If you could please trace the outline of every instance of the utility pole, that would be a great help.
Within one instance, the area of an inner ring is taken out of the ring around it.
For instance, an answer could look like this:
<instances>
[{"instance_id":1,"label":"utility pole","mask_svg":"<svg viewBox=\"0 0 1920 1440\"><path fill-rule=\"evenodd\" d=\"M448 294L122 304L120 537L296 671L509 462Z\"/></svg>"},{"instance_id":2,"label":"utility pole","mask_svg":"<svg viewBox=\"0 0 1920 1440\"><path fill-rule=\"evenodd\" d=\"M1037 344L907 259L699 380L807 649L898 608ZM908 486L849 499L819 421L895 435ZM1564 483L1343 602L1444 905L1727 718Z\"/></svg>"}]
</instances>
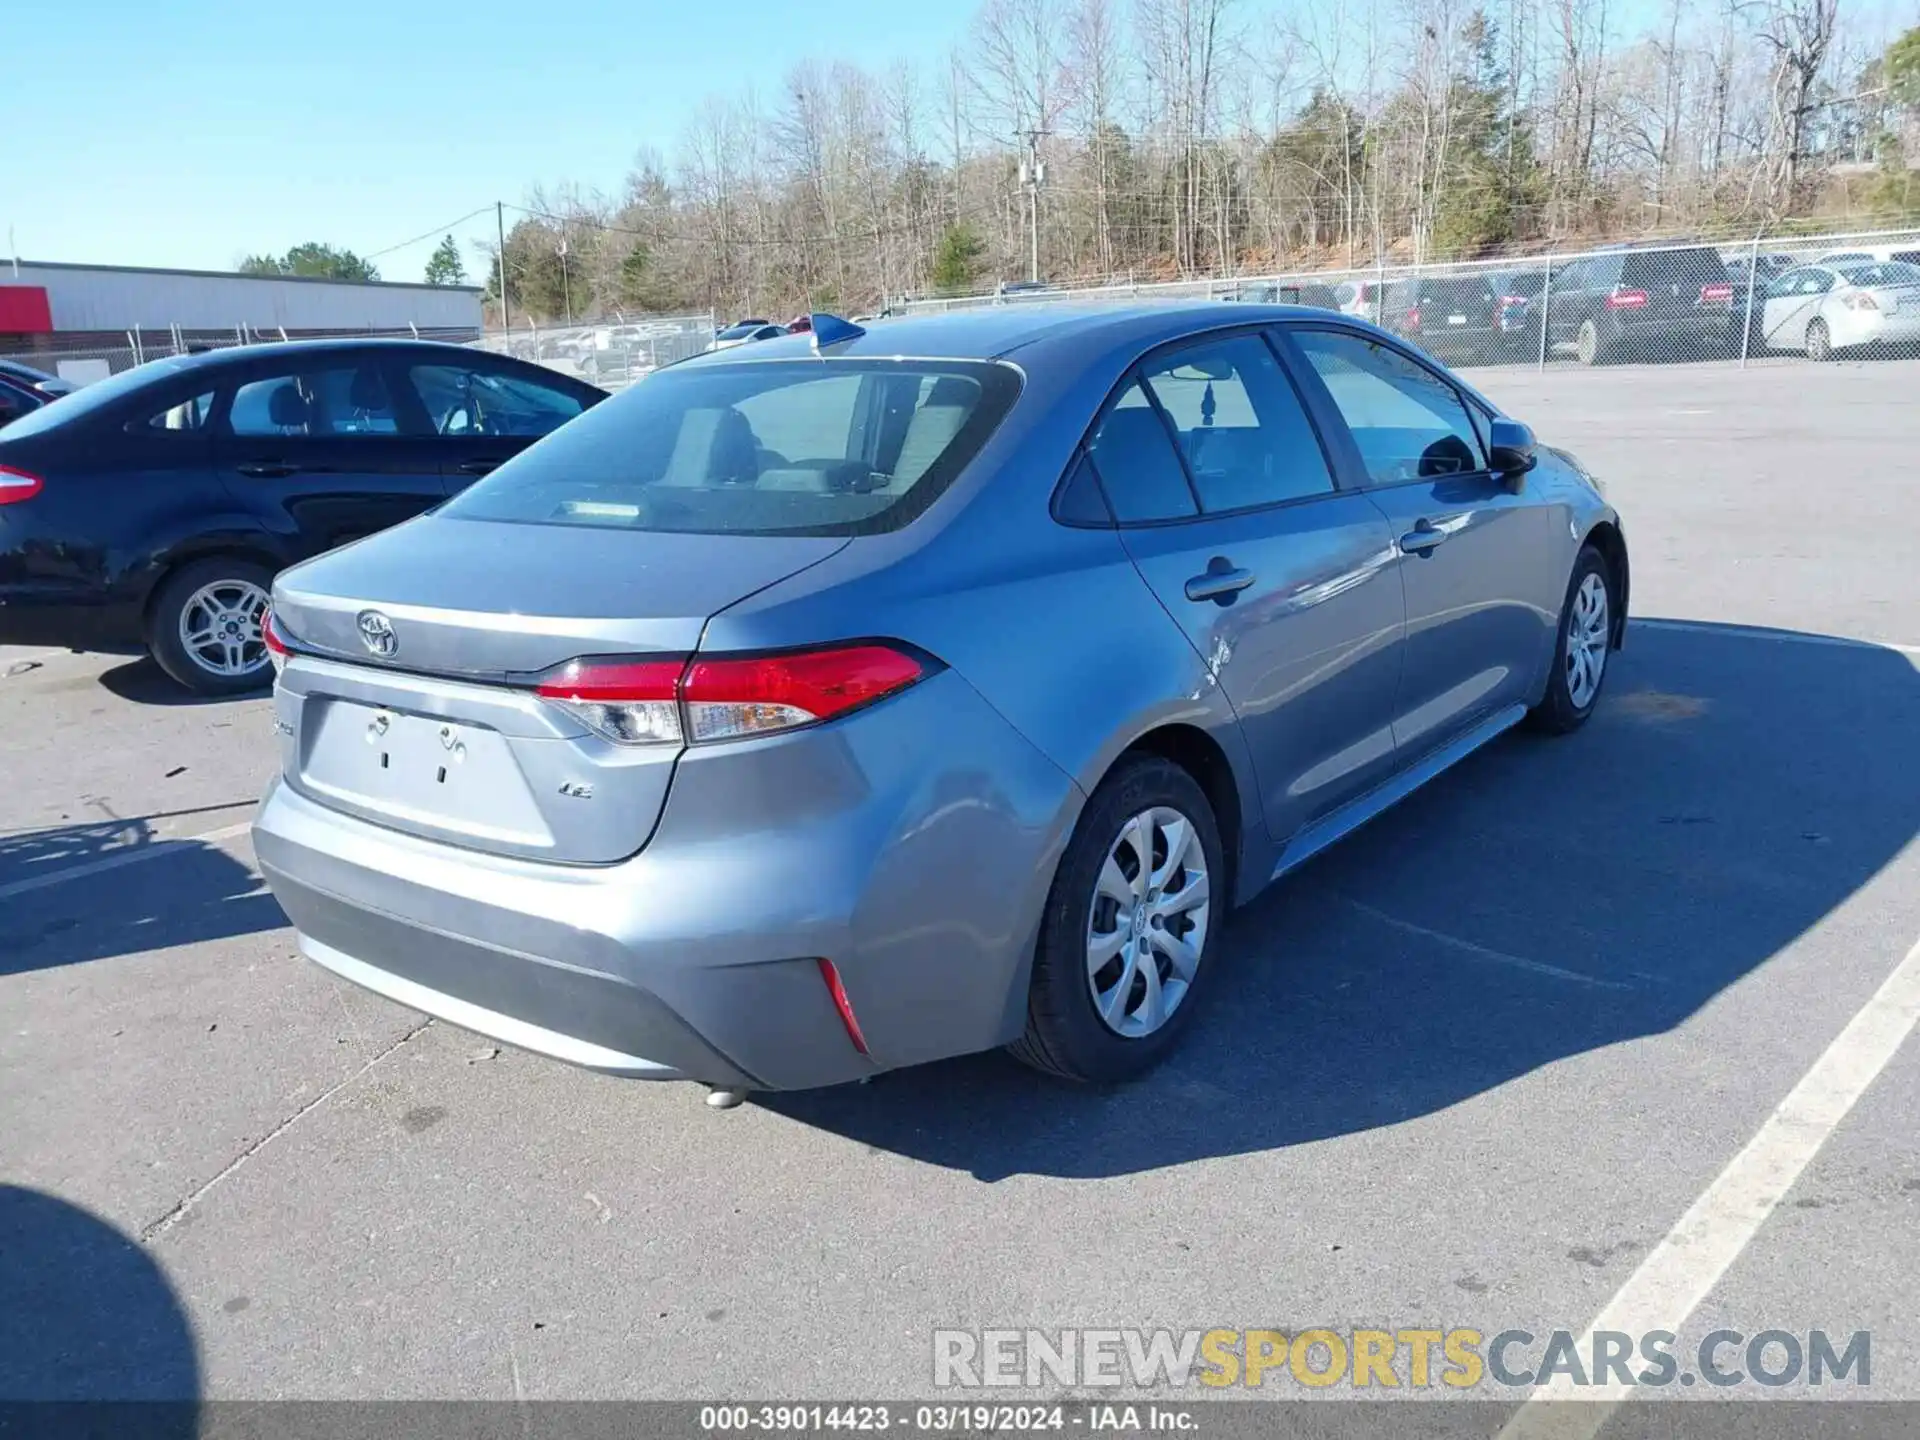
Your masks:
<instances>
[{"instance_id":1,"label":"utility pole","mask_svg":"<svg viewBox=\"0 0 1920 1440\"><path fill-rule=\"evenodd\" d=\"M559 242L558 253L563 274L563 300L567 324L570 328L573 323L571 308L570 281L567 262L568 244L567 237L563 234Z\"/></svg>"},{"instance_id":2,"label":"utility pole","mask_svg":"<svg viewBox=\"0 0 1920 1440\"><path fill-rule=\"evenodd\" d=\"M1035 282L1040 281L1039 244L1039 193L1045 182L1045 167L1039 156L1039 140L1053 133L1039 128L1015 133L1026 141L1027 155L1019 166L1019 181L1028 198L1030 241L1030 257L1029 280Z\"/></svg>"},{"instance_id":3,"label":"utility pole","mask_svg":"<svg viewBox=\"0 0 1920 1440\"><path fill-rule=\"evenodd\" d=\"M503 331L510 331L510 306L508 298L507 257L504 228L503 203L496 201L496 218L498 241L497 264L500 289L500 299Z\"/></svg>"}]
</instances>

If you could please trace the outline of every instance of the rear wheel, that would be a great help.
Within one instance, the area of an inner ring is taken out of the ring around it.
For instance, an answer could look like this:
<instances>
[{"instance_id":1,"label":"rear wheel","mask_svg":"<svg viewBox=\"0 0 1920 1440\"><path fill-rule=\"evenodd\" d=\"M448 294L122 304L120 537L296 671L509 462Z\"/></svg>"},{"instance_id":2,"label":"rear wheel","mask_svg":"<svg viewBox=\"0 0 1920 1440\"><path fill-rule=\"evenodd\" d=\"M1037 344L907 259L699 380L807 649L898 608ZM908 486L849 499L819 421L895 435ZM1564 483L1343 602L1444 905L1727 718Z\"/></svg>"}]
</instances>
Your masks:
<instances>
[{"instance_id":1,"label":"rear wheel","mask_svg":"<svg viewBox=\"0 0 1920 1440\"><path fill-rule=\"evenodd\" d=\"M1569 733L1583 725L1597 704L1611 651L1616 607L1613 578L1605 559L1594 546L1584 546L1576 558L1560 622L1552 668L1544 698L1528 715L1533 727L1554 734Z\"/></svg>"},{"instance_id":2,"label":"rear wheel","mask_svg":"<svg viewBox=\"0 0 1920 1440\"><path fill-rule=\"evenodd\" d=\"M1026 1034L1009 1048L1024 1063L1065 1078L1102 1084L1129 1079L1151 1068L1173 1047L1191 1016L1195 991L1211 972L1225 901L1225 868L1217 822L1203 790L1185 770L1161 757L1142 756L1123 762L1094 792L1060 864L1050 893L1032 973Z\"/></svg>"},{"instance_id":3,"label":"rear wheel","mask_svg":"<svg viewBox=\"0 0 1920 1440\"><path fill-rule=\"evenodd\" d=\"M1830 332L1824 320L1816 318L1808 326L1805 337L1805 352L1808 359L1817 362L1823 362L1831 358L1832 352Z\"/></svg>"},{"instance_id":4,"label":"rear wheel","mask_svg":"<svg viewBox=\"0 0 1920 1440\"><path fill-rule=\"evenodd\" d=\"M1595 322L1590 319L1582 322L1576 337L1576 354L1582 364L1592 366L1601 363L1606 357L1606 350L1601 341Z\"/></svg>"},{"instance_id":5,"label":"rear wheel","mask_svg":"<svg viewBox=\"0 0 1920 1440\"><path fill-rule=\"evenodd\" d=\"M162 583L151 608L147 636L150 653L171 679L202 695L234 695L258 689L269 681L271 670L262 632L273 576L264 566L235 557L215 557L185 565Z\"/></svg>"}]
</instances>

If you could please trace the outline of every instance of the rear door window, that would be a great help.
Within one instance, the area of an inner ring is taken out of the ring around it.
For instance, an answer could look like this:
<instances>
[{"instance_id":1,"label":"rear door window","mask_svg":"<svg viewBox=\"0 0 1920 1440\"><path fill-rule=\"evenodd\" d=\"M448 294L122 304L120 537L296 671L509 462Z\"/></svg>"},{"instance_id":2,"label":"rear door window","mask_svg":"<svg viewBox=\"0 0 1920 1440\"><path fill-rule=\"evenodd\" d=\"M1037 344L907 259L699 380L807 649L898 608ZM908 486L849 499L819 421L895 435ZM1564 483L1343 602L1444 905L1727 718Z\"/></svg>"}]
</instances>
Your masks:
<instances>
[{"instance_id":1,"label":"rear door window","mask_svg":"<svg viewBox=\"0 0 1920 1440\"><path fill-rule=\"evenodd\" d=\"M291 436L328 437L363 435L394 435L403 431L386 373L378 363L365 361L314 366L267 376L244 383L235 390L228 412L228 427L233 435L245 437Z\"/></svg>"},{"instance_id":2,"label":"rear door window","mask_svg":"<svg viewBox=\"0 0 1920 1440\"><path fill-rule=\"evenodd\" d=\"M1116 519L1122 523L1145 523L1190 518L1200 510L1166 427L1137 378L1128 383L1101 420L1087 451Z\"/></svg>"}]
</instances>

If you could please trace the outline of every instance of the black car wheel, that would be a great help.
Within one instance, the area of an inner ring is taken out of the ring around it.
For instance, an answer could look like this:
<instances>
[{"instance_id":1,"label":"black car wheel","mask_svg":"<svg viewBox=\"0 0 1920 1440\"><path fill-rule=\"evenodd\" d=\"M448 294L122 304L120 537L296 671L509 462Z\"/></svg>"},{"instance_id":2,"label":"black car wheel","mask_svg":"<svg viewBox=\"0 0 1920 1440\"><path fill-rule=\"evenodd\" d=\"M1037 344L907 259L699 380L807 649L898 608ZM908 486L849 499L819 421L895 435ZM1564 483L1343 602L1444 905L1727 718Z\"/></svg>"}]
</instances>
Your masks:
<instances>
[{"instance_id":1,"label":"black car wheel","mask_svg":"<svg viewBox=\"0 0 1920 1440\"><path fill-rule=\"evenodd\" d=\"M1213 969L1228 900L1227 877L1217 822L1206 794L1186 770L1158 756L1141 756L1125 761L1096 789L1080 818L1050 890L1031 978L1026 1034L1009 1048L1018 1060L1060 1077L1107 1084L1132 1078L1151 1068L1174 1046L1194 1011L1194 997Z\"/></svg>"},{"instance_id":2,"label":"black car wheel","mask_svg":"<svg viewBox=\"0 0 1920 1440\"><path fill-rule=\"evenodd\" d=\"M1534 728L1552 734L1567 734L1584 724L1598 702L1611 651L1618 605L1614 578L1604 556L1591 544L1579 551L1571 575L1558 630L1552 668L1545 695L1527 717Z\"/></svg>"},{"instance_id":3,"label":"black car wheel","mask_svg":"<svg viewBox=\"0 0 1920 1440\"><path fill-rule=\"evenodd\" d=\"M262 631L271 590L272 572L257 563L236 557L213 557L183 566L161 583L150 608L146 639L153 658L171 678L195 693L212 696L241 694L263 687L271 678L271 666Z\"/></svg>"}]
</instances>

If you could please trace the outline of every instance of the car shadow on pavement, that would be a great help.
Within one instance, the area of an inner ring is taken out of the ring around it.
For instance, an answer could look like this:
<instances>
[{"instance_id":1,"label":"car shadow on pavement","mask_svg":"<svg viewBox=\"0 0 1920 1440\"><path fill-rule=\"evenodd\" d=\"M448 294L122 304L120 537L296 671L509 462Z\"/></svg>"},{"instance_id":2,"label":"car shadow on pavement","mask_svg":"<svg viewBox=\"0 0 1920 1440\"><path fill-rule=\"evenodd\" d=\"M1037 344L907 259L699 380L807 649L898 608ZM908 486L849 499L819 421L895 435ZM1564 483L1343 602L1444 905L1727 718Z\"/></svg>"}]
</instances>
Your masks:
<instances>
[{"instance_id":1,"label":"car shadow on pavement","mask_svg":"<svg viewBox=\"0 0 1920 1440\"><path fill-rule=\"evenodd\" d=\"M175 816L222 812L238 821L248 812L239 806L223 806L0 834L0 977L182 945L274 930L286 924L284 914L255 874L231 854L193 837L171 838L154 830L153 822ZM140 854L162 846L166 853Z\"/></svg>"},{"instance_id":2,"label":"car shadow on pavement","mask_svg":"<svg viewBox=\"0 0 1920 1440\"><path fill-rule=\"evenodd\" d=\"M1920 675L1912 658L1878 646L1741 627L1634 625L1592 722L1562 741L1519 732L1492 745L1232 916L1216 976L1176 1054L1157 1072L1122 1090L1081 1089L1039 1078L998 1053L894 1072L863 1086L755 1097L764 1107L872 1146L993 1179L1023 1173L1096 1178L1317 1140L1426 1116L1565 1057L1674 1028L1834 911L1920 834Z\"/></svg>"},{"instance_id":3,"label":"car shadow on pavement","mask_svg":"<svg viewBox=\"0 0 1920 1440\"><path fill-rule=\"evenodd\" d=\"M142 656L103 671L98 678L101 686L119 698L135 704L173 707L215 705L263 698L269 693L271 676L264 677L257 687L236 695L216 696L196 694L172 679L152 659Z\"/></svg>"},{"instance_id":4,"label":"car shadow on pavement","mask_svg":"<svg viewBox=\"0 0 1920 1440\"><path fill-rule=\"evenodd\" d=\"M136 1434L146 1440L198 1434L201 1369L192 1325L169 1280L139 1243L99 1217L49 1194L10 1184L0 1184L0 1403L64 1402L12 1413L29 1434Z\"/></svg>"}]
</instances>

